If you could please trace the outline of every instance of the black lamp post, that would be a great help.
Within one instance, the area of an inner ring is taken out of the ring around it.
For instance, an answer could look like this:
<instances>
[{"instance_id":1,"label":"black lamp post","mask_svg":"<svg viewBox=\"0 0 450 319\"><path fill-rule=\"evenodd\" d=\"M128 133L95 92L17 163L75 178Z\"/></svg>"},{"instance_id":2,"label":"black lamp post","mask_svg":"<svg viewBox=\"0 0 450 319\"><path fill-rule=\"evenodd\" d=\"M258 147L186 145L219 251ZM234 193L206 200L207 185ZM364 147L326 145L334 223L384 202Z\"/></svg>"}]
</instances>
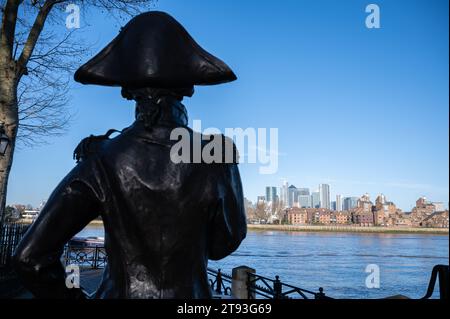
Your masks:
<instances>
[{"instance_id":1,"label":"black lamp post","mask_svg":"<svg viewBox=\"0 0 450 319\"><path fill-rule=\"evenodd\" d=\"M0 127L0 156L4 156L8 147L10 143L10 139L6 133L4 128L2 124Z\"/></svg>"}]
</instances>

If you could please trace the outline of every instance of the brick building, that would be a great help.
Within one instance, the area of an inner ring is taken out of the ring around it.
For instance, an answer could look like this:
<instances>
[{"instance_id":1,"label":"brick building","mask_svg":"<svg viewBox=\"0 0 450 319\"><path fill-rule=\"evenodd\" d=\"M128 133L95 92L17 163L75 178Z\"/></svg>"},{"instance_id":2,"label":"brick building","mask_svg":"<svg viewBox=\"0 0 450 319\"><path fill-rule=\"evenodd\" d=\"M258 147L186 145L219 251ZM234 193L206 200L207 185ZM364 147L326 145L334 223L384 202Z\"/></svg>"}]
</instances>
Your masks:
<instances>
[{"instance_id":1,"label":"brick building","mask_svg":"<svg viewBox=\"0 0 450 319\"><path fill-rule=\"evenodd\" d=\"M435 213L435 206L424 197L420 197L416 202L416 206L412 209L411 214L409 215L411 222L412 226L418 227L422 227L422 222L434 213Z\"/></svg>"},{"instance_id":2,"label":"brick building","mask_svg":"<svg viewBox=\"0 0 450 319\"><path fill-rule=\"evenodd\" d=\"M394 203L386 200L386 197L381 193L377 198L374 207L373 205L374 221L375 225L384 226L393 226L398 223L397 219L401 219L403 215L400 209L398 209Z\"/></svg>"},{"instance_id":3,"label":"brick building","mask_svg":"<svg viewBox=\"0 0 450 319\"><path fill-rule=\"evenodd\" d=\"M332 215L332 224L333 222L336 224L340 224L342 225L351 223L352 219L351 217L351 213L347 211L340 211L338 212L333 212Z\"/></svg>"},{"instance_id":4,"label":"brick building","mask_svg":"<svg viewBox=\"0 0 450 319\"><path fill-rule=\"evenodd\" d=\"M446 211L438 212L433 213L423 220L421 224L422 227L443 228L449 228L449 212L447 209Z\"/></svg>"},{"instance_id":5,"label":"brick building","mask_svg":"<svg viewBox=\"0 0 450 319\"><path fill-rule=\"evenodd\" d=\"M356 209L352 214L352 220L354 224L361 226L374 226L375 222L374 221L374 214L371 212L367 212L362 209Z\"/></svg>"},{"instance_id":6,"label":"brick building","mask_svg":"<svg viewBox=\"0 0 450 319\"><path fill-rule=\"evenodd\" d=\"M301 209L297 207L293 207L287 211L287 219L288 223L292 225L296 225L307 224L308 222L308 215L306 209Z\"/></svg>"}]
</instances>

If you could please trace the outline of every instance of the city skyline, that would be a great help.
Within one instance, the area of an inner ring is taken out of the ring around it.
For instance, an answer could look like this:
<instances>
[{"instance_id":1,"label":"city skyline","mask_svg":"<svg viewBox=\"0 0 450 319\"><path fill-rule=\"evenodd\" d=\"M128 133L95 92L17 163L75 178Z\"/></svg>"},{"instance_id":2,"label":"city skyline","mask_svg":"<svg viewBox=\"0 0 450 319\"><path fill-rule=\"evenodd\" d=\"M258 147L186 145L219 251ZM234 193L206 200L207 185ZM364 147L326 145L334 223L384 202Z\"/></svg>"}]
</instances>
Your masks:
<instances>
[{"instance_id":1,"label":"city skyline","mask_svg":"<svg viewBox=\"0 0 450 319\"><path fill-rule=\"evenodd\" d=\"M335 197L340 195L342 202L341 204L342 210L349 210L345 207L355 206L358 199L366 194L369 194L370 198L380 195L386 196L386 194L382 192L378 192L372 193L366 192L347 194L333 193L330 191ZM15 205L19 204L24 205L29 205L34 208L41 207L47 201L48 197L46 197L34 202L28 202L24 201L10 202L8 201L7 205ZM283 186L266 186L264 195L258 194L254 199L255 203L262 198L267 199L267 188L270 187L273 195L273 189L276 189L276 193L279 198L282 193ZM313 206L312 196L316 193L319 197L319 187L315 188L311 187L306 187L302 186L297 188L297 190L302 189L308 189L310 194L311 195L300 195L299 197L303 196L307 196L309 202L311 207ZM442 201L432 198L432 202L442 205L443 210L449 210L449 202ZM406 210L397 205L398 207L407 212L414 208L417 197L410 205L411 208ZM245 199L253 203L252 198L244 194ZM423 194L418 197L423 197L429 199L431 198L425 194ZM352 203L346 206L346 202L350 201ZM320 203L320 200L318 196L317 203ZM331 195L330 195L330 198L335 198ZM290 187L294 184L289 184ZM331 184L329 189L332 189ZM334 201L330 201L331 203ZM390 196L387 197L391 198Z\"/></svg>"},{"instance_id":2,"label":"city skyline","mask_svg":"<svg viewBox=\"0 0 450 319\"><path fill-rule=\"evenodd\" d=\"M369 30L365 25L367 2L358 0L345 2L327 0L301 1L287 0L275 6L261 5L260 1L250 0L238 4L224 0L209 2L194 0L187 2L158 1L154 9L168 12L181 22L203 47L224 59L236 73L238 80L229 84L207 87L197 87L194 96L183 101L187 109L191 128L193 120L201 119L203 127L279 128L279 168L276 174L262 176L258 171L259 165L245 163L240 165L244 196L254 199L265 192L261 185L279 185L283 179L300 182L293 185L331 184L332 189L330 199L335 200L336 193L354 195L383 193L392 198L403 211L409 211L418 197L425 195L434 201L448 203L449 199L448 46L448 2L398 1L377 1L381 11L381 29ZM100 135L112 128L121 129L130 125L134 118L134 104L121 98L120 88L79 85L71 81L71 106L74 116L66 135L49 139L47 144L29 148L21 145L15 155L8 187L7 203L29 203L36 206L48 197L59 182L75 165L72 157L73 151L80 141L91 134ZM87 43L94 43L94 50L98 50L116 36L121 24L111 18L97 19L94 11L80 18ZM80 55L81 63L88 59Z\"/></svg>"},{"instance_id":3,"label":"city skyline","mask_svg":"<svg viewBox=\"0 0 450 319\"><path fill-rule=\"evenodd\" d=\"M329 205L321 203L320 196L321 192L320 190L321 186L325 188L329 199L331 198L331 185L322 183L317 186L317 188L307 187L304 185L297 187L286 180L284 180L281 186L265 186L265 195L257 195L255 203L257 203L262 200L269 202L280 200L285 203L285 207L314 208L323 208L337 211L348 210L357 206L357 201L361 198L369 198L372 202L374 198L382 197L385 201L387 197L392 202L396 203L397 202L382 192L375 194L370 194L366 192L359 195L335 194L336 201L330 200ZM440 201L431 200L441 211L449 209L448 203ZM426 195L421 195L419 198L429 199ZM412 204L412 208L415 208L417 198ZM283 195L285 189L287 189L287 196ZM303 205L301 199L306 201L307 204ZM293 193L297 200L290 197ZM315 203L313 196L318 196ZM270 197L267 196L269 189L270 191ZM409 211L401 209L405 212ZM249 201L248 197L245 198Z\"/></svg>"}]
</instances>

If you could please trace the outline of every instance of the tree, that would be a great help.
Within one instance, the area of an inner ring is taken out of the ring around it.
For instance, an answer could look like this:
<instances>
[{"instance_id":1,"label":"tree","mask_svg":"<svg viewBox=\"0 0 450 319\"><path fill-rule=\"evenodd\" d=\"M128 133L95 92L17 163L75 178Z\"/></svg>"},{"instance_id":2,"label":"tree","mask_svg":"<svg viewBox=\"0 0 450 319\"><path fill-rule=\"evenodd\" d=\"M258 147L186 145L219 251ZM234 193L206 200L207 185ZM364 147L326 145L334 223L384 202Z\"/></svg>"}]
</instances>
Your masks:
<instances>
[{"instance_id":1,"label":"tree","mask_svg":"<svg viewBox=\"0 0 450 319\"><path fill-rule=\"evenodd\" d=\"M151 5L154 1L148 0L8 0L0 0L1 19L0 40L0 124L4 129L10 140L10 144L4 156L0 156L0 224L3 223L9 174L12 166L14 153L18 140L25 146L30 146L43 141L49 136L63 134L71 118L67 109L69 76L86 51L86 44L74 37L75 31L64 28L67 16L66 10L68 5L77 6L85 12L90 8L96 8L119 19L132 16Z\"/></svg>"},{"instance_id":2,"label":"tree","mask_svg":"<svg viewBox=\"0 0 450 319\"><path fill-rule=\"evenodd\" d=\"M268 209L266 202L262 201L264 202L259 202L256 204L256 208L254 212L255 218L257 218L259 220L263 220L267 222L268 218L269 220L270 213L270 209Z\"/></svg>"}]
</instances>

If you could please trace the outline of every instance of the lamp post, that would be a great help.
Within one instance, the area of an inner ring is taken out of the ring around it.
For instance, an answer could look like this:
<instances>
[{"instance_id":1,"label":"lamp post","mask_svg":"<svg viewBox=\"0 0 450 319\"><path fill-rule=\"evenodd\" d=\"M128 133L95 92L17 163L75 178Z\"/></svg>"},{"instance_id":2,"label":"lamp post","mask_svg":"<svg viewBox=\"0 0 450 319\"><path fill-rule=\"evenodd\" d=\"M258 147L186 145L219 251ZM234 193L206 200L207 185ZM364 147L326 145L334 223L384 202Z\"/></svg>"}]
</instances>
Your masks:
<instances>
[{"instance_id":1,"label":"lamp post","mask_svg":"<svg viewBox=\"0 0 450 319\"><path fill-rule=\"evenodd\" d=\"M10 143L10 139L6 133L4 128L3 125L0 125L0 156L4 156L8 147Z\"/></svg>"}]
</instances>

